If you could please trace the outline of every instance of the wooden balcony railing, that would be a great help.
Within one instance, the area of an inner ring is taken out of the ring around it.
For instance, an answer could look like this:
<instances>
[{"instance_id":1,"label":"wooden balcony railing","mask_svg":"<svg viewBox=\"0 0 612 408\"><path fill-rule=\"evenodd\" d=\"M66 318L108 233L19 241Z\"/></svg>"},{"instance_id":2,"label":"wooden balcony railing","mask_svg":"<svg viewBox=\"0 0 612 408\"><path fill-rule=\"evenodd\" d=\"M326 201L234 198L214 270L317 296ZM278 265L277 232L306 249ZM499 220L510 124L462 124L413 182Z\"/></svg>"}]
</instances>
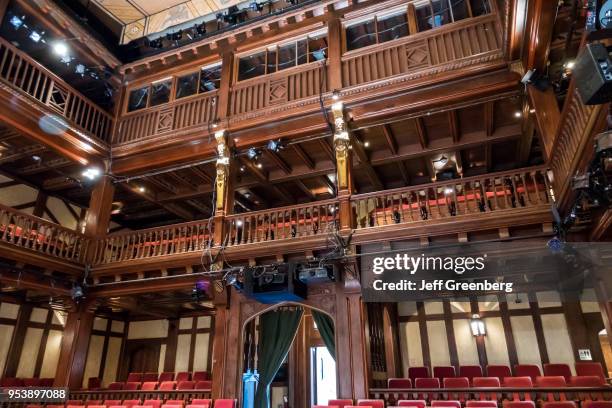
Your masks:
<instances>
[{"instance_id":1,"label":"wooden balcony railing","mask_svg":"<svg viewBox=\"0 0 612 408\"><path fill-rule=\"evenodd\" d=\"M437 400L485 400L496 401L501 404L504 400L527 400L549 402L564 400L575 401L607 401L612 399L612 387L608 386L598 387L539 387L525 388L509 387L497 388L493 387L479 388L423 389L419 388L395 389L371 388L369 394L371 399L384 399L386 407L397 405L398 400L414 400L419 399L428 401Z\"/></svg>"},{"instance_id":2,"label":"wooden balcony railing","mask_svg":"<svg viewBox=\"0 0 612 408\"><path fill-rule=\"evenodd\" d=\"M232 246L289 239L298 239L318 235L323 235L332 231L336 223L337 205L337 200L326 200L297 206L280 208L227 216L228 232L227 245Z\"/></svg>"},{"instance_id":3,"label":"wooden balcony railing","mask_svg":"<svg viewBox=\"0 0 612 408\"><path fill-rule=\"evenodd\" d=\"M550 200L548 184L544 167L496 173L405 188L358 195L351 198L355 229L361 229L419 221L434 220L464 215L475 214L528 207L541 204L548 204Z\"/></svg>"},{"instance_id":4,"label":"wooden balcony railing","mask_svg":"<svg viewBox=\"0 0 612 408\"><path fill-rule=\"evenodd\" d=\"M7 41L0 37L0 80L22 93L28 95L69 121L77 127L101 140L109 142L112 131L113 121L111 116L54 74L23 52L19 50Z\"/></svg>"},{"instance_id":5,"label":"wooden balcony railing","mask_svg":"<svg viewBox=\"0 0 612 408\"><path fill-rule=\"evenodd\" d=\"M205 128L215 120L217 109L216 103L218 91L213 91L176 100L170 103L130 113L124 116L121 120L113 142L117 144L132 142L167 133L204 126Z\"/></svg>"},{"instance_id":6,"label":"wooden balcony railing","mask_svg":"<svg viewBox=\"0 0 612 408\"><path fill-rule=\"evenodd\" d=\"M307 98L315 97L328 91L327 76L323 70L327 68L323 62L312 62L262 77L258 77L238 82L232 88L230 92L230 115L238 115L253 111L285 104Z\"/></svg>"},{"instance_id":7,"label":"wooden balcony railing","mask_svg":"<svg viewBox=\"0 0 612 408\"><path fill-rule=\"evenodd\" d=\"M415 73L419 71L428 71L432 68L450 63L459 64L463 63L470 58L479 56L484 57L499 53L501 47L500 32L497 26L497 18L495 14L490 14L461 21L385 43L374 45L347 53L342 58L342 78L344 87L350 87L398 75Z\"/></svg>"},{"instance_id":8,"label":"wooden balcony railing","mask_svg":"<svg viewBox=\"0 0 612 408\"><path fill-rule=\"evenodd\" d=\"M9 244L36 252L45 255L76 263L84 263L89 240L84 236L77 232L37 217L0 205L0 241Z\"/></svg>"},{"instance_id":9,"label":"wooden balcony railing","mask_svg":"<svg viewBox=\"0 0 612 408\"><path fill-rule=\"evenodd\" d=\"M92 263L97 265L107 263L149 258L202 251L212 238L211 234L212 224L205 220L129 232L111 234L97 243Z\"/></svg>"}]
</instances>

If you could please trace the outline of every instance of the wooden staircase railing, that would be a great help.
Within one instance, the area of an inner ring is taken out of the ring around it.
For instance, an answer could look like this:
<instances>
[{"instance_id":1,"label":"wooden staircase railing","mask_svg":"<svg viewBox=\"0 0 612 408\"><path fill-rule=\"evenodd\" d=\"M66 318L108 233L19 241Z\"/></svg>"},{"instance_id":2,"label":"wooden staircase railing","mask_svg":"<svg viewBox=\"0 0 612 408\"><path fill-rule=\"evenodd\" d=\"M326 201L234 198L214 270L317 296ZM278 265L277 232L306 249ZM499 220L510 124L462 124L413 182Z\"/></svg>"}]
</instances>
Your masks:
<instances>
[{"instance_id":1,"label":"wooden staircase railing","mask_svg":"<svg viewBox=\"0 0 612 408\"><path fill-rule=\"evenodd\" d=\"M67 83L4 39L0 38L0 80L19 92L29 96L70 122L80 129L105 142L110 142L113 125L113 120L112 116L74 89Z\"/></svg>"}]
</instances>

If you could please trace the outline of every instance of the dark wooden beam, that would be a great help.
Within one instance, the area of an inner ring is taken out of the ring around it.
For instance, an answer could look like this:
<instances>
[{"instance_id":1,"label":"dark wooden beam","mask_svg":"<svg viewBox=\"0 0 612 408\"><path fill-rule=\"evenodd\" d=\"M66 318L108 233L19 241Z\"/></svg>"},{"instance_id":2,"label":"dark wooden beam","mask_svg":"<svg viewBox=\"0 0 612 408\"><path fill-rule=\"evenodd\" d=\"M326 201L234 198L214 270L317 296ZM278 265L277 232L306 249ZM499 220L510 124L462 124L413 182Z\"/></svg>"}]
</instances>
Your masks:
<instances>
[{"instance_id":1,"label":"dark wooden beam","mask_svg":"<svg viewBox=\"0 0 612 408\"><path fill-rule=\"evenodd\" d=\"M459 120L456 110L451 110L449 111L448 112L448 118L450 130L450 134L454 143L459 143L461 137L460 133Z\"/></svg>"},{"instance_id":2,"label":"dark wooden beam","mask_svg":"<svg viewBox=\"0 0 612 408\"><path fill-rule=\"evenodd\" d=\"M309 169L313 169L315 168L315 164L314 162L300 145L296 143L292 145L293 149L298 156Z\"/></svg>"},{"instance_id":3,"label":"dark wooden beam","mask_svg":"<svg viewBox=\"0 0 612 408\"><path fill-rule=\"evenodd\" d=\"M427 132L423 122L423 119L421 117L417 117L414 121L415 121L415 128L416 128L419 139L420 144L423 149L427 148L429 144Z\"/></svg>"},{"instance_id":4,"label":"dark wooden beam","mask_svg":"<svg viewBox=\"0 0 612 408\"><path fill-rule=\"evenodd\" d=\"M396 155L398 151L397 143L394 135L390 126L391 125L385 124L382 128L384 136L389 150L392 155Z\"/></svg>"},{"instance_id":5,"label":"dark wooden beam","mask_svg":"<svg viewBox=\"0 0 612 408\"><path fill-rule=\"evenodd\" d=\"M299 188L302 191L306 194L309 199L314 200L316 197L316 195L300 180L294 180L294 182Z\"/></svg>"},{"instance_id":6,"label":"dark wooden beam","mask_svg":"<svg viewBox=\"0 0 612 408\"><path fill-rule=\"evenodd\" d=\"M360 163L360 167L365 170L372 185L376 190L380 190L384 189L384 185L373 167L370 162L369 158L361 141L357 139L353 134L351 144L353 152L358 158Z\"/></svg>"},{"instance_id":7,"label":"dark wooden beam","mask_svg":"<svg viewBox=\"0 0 612 408\"><path fill-rule=\"evenodd\" d=\"M286 193L277 186L271 183L267 174L250 160L243 157L239 157L241 162L263 185L271 189L281 198L285 201L289 203L295 202L294 198Z\"/></svg>"},{"instance_id":8,"label":"dark wooden beam","mask_svg":"<svg viewBox=\"0 0 612 408\"><path fill-rule=\"evenodd\" d=\"M290 166L282 159L278 153L268 150L266 150L266 154L272 162L286 174L291 174L292 170Z\"/></svg>"},{"instance_id":9,"label":"dark wooden beam","mask_svg":"<svg viewBox=\"0 0 612 408\"><path fill-rule=\"evenodd\" d=\"M329 142L325 139L321 138L322 139L318 139L320 147L321 147L328 158L333 163L335 163L335 154L333 149Z\"/></svg>"}]
</instances>

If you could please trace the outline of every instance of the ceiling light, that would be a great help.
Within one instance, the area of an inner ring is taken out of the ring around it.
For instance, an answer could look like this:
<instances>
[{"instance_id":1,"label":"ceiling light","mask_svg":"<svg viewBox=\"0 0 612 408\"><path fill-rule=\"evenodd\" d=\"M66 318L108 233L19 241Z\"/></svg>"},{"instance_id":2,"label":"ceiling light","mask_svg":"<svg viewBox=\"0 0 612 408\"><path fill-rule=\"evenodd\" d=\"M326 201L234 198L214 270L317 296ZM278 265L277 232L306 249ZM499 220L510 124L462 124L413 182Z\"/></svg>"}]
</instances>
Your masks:
<instances>
[{"instance_id":1,"label":"ceiling light","mask_svg":"<svg viewBox=\"0 0 612 408\"><path fill-rule=\"evenodd\" d=\"M571 60L564 63L563 67L570 70L573 69L575 66L575 61Z\"/></svg>"},{"instance_id":2,"label":"ceiling light","mask_svg":"<svg viewBox=\"0 0 612 408\"><path fill-rule=\"evenodd\" d=\"M333 111L334 110L339 111L343 109L343 103L342 101L338 101L334 103L333 103L331 107Z\"/></svg>"},{"instance_id":3,"label":"ceiling light","mask_svg":"<svg viewBox=\"0 0 612 408\"><path fill-rule=\"evenodd\" d=\"M23 24L23 18L21 18L17 16L13 16L10 20L10 24L16 29L19 29Z\"/></svg>"},{"instance_id":4,"label":"ceiling light","mask_svg":"<svg viewBox=\"0 0 612 408\"><path fill-rule=\"evenodd\" d=\"M448 187L444 189L444 193L447 195L449 195L453 193L455 191L452 188Z\"/></svg>"},{"instance_id":5,"label":"ceiling light","mask_svg":"<svg viewBox=\"0 0 612 408\"><path fill-rule=\"evenodd\" d=\"M240 166L240 171L243 172L246 170L245 166L243 165L244 166Z\"/></svg>"},{"instance_id":6,"label":"ceiling light","mask_svg":"<svg viewBox=\"0 0 612 408\"><path fill-rule=\"evenodd\" d=\"M101 173L100 169L93 167L89 168L88 168L82 172L82 176L89 179L90 180L94 180L99 177Z\"/></svg>"},{"instance_id":7,"label":"ceiling light","mask_svg":"<svg viewBox=\"0 0 612 408\"><path fill-rule=\"evenodd\" d=\"M53 44L53 51L58 55L62 57L67 56L69 51L69 49L66 43L62 41L58 41Z\"/></svg>"},{"instance_id":8,"label":"ceiling light","mask_svg":"<svg viewBox=\"0 0 612 408\"><path fill-rule=\"evenodd\" d=\"M252 147L248 149L247 153L247 157L252 160L256 158L258 155L259 154L257 150L253 147Z\"/></svg>"},{"instance_id":9,"label":"ceiling light","mask_svg":"<svg viewBox=\"0 0 612 408\"><path fill-rule=\"evenodd\" d=\"M37 155L33 155L32 158L32 159L37 162L41 161L41 157Z\"/></svg>"},{"instance_id":10,"label":"ceiling light","mask_svg":"<svg viewBox=\"0 0 612 408\"><path fill-rule=\"evenodd\" d=\"M257 163L257 168L261 169L263 167L261 163Z\"/></svg>"},{"instance_id":11,"label":"ceiling light","mask_svg":"<svg viewBox=\"0 0 612 408\"><path fill-rule=\"evenodd\" d=\"M144 193L146 190L147 189L143 186L140 186L137 188L140 193Z\"/></svg>"},{"instance_id":12,"label":"ceiling light","mask_svg":"<svg viewBox=\"0 0 612 408\"><path fill-rule=\"evenodd\" d=\"M243 221L241 220L237 220L236 223L237 227L241 227L243 225Z\"/></svg>"},{"instance_id":13,"label":"ceiling light","mask_svg":"<svg viewBox=\"0 0 612 408\"><path fill-rule=\"evenodd\" d=\"M370 148L370 143L369 141L365 141L364 143L364 147L368 148L369 146Z\"/></svg>"},{"instance_id":14,"label":"ceiling light","mask_svg":"<svg viewBox=\"0 0 612 408\"><path fill-rule=\"evenodd\" d=\"M30 39L36 43L38 43L42 38L42 34L43 36L44 32L40 33L36 31L32 31L29 37Z\"/></svg>"},{"instance_id":15,"label":"ceiling light","mask_svg":"<svg viewBox=\"0 0 612 408\"><path fill-rule=\"evenodd\" d=\"M340 94L338 90L334 90L332 96L332 100L337 101L340 99Z\"/></svg>"},{"instance_id":16,"label":"ceiling light","mask_svg":"<svg viewBox=\"0 0 612 408\"><path fill-rule=\"evenodd\" d=\"M79 75L84 76L86 69L86 67L82 64L77 64L75 67L75 73Z\"/></svg>"},{"instance_id":17,"label":"ceiling light","mask_svg":"<svg viewBox=\"0 0 612 408\"><path fill-rule=\"evenodd\" d=\"M516 111L514 114L515 117L518 118L522 117L522 112L520 111Z\"/></svg>"}]
</instances>

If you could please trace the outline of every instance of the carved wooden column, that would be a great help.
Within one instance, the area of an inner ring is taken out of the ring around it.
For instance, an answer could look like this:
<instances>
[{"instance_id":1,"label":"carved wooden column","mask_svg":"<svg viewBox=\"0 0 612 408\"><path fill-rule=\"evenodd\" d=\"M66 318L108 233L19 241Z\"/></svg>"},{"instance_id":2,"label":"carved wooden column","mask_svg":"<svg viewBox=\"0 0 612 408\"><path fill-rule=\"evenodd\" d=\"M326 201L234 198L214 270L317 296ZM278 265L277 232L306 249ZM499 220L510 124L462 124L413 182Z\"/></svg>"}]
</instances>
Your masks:
<instances>
[{"instance_id":1,"label":"carved wooden column","mask_svg":"<svg viewBox=\"0 0 612 408\"><path fill-rule=\"evenodd\" d=\"M350 150L350 139L344 115L344 108L342 102L337 102L332 105L332 112L334 120L334 146L336 162L337 194L339 201L339 211L340 231L349 231L353 228L352 213L350 202L350 198L353 189L352 174L352 158Z\"/></svg>"},{"instance_id":2,"label":"carved wooden column","mask_svg":"<svg viewBox=\"0 0 612 408\"><path fill-rule=\"evenodd\" d=\"M54 382L54 386L59 387L68 387L71 389L81 388L83 383L83 378L90 338L93 325L94 314L88 310L91 300L92 299L88 299L77 305L75 311L68 313L61 343L59 361Z\"/></svg>"},{"instance_id":3,"label":"carved wooden column","mask_svg":"<svg viewBox=\"0 0 612 408\"><path fill-rule=\"evenodd\" d=\"M225 216L231 213L233 205L233 191L231 188L232 181L229 154L228 140L226 131L221 130L215 133L215 137L217 145L217 157L216 168L215 191L214 228L214 245L219 246L224 244L224 239L226 231Z\"/></svg>"},{"instance_id":4,"label":"carved wooden column","mask_svg":"<svg viewBox=\"0 0 612 408\"><path fill-rule=\"evenodd\" d=\"M335 324L336 336L336 360L338 376L338 398L345 398L360 399L368 397L365 328L365 319L359 282L348 278L345 282L338 282L336 288L337 311Z\"/></svg>"}]
</instances>

